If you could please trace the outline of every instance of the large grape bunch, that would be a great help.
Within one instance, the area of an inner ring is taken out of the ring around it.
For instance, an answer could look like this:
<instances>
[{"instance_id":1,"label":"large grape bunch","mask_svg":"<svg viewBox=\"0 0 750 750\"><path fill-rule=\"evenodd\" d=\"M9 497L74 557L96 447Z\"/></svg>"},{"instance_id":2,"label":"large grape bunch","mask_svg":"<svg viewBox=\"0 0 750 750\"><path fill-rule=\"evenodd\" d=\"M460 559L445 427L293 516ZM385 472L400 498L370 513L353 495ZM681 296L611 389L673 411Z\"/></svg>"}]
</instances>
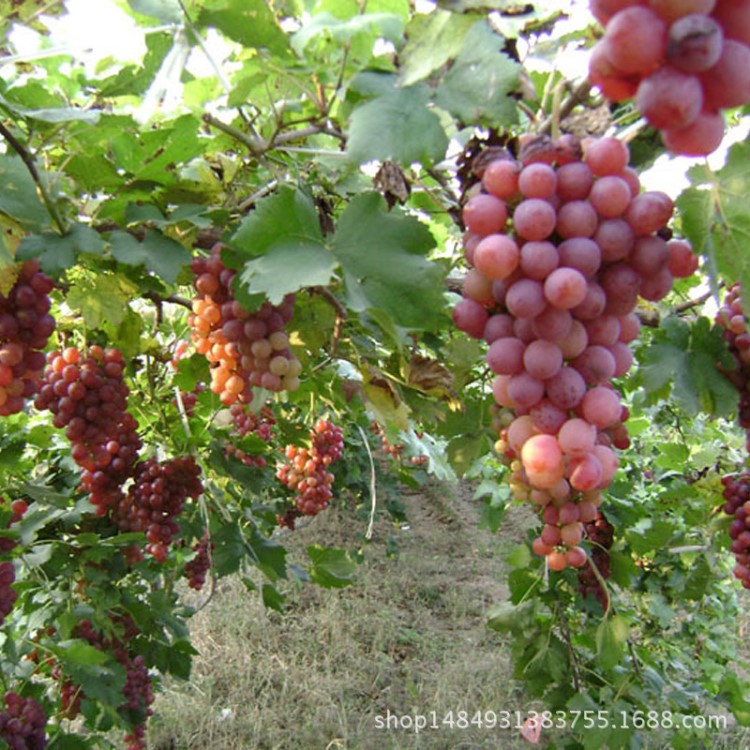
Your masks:
<instances>
[{"instance_id":1,"label":"large grape bunch","mask_svg":"<svg viewBox=\"0 0 750 750\"><path fill-rule=\"evenodd\" d=\"M43 384L35 400L35 408L52 412L54 427L65 428L65 434L72 444L71 456L81 469L81 488L90 495L90 500L97 508L97 515L104 515L123 498L122 485L132 475L141 446L136 419L127 411L128 388L124 380L124 359L121 351L92 345L86 354L73 347L48 354Z\"/></svg>"},{"instance_id":2,"label":"large grape bunch","mask_svg":"<svg viewBox=\"0 0 750 750\"><path fill-rule=\"evenodd\" d=\"M6 692L4 696L4 710L0 711L0 738L10 750L42 750L47 747L46 726L47 721L42 707L35 699L28 697L24 697L14 692Z\"/></svg>"},{"instance_id":3,"label":"large grape bunch","mask_svg":"<svg viewBox=\"0 0 750 750\"><path fill-rule=\"evenodd\" d=\"M660 130L665 145L676 154L707 155L718 147L724 135L723 109L742 106L750 102L750 3L742 0L589 0L592 13L605 27L604 37L594 48L590 61L589 79L612 101L621 101L635 97L638 109L651 125Z\"/></svg>"},{"instance_id":4,"label":"large grape bunch","mask_svg":"<svg viewBox=\"0 0 750 750\"><path fill-rule=\"evenodd\" d=\"M492 389L495 400L506 412L506 424L496 448L511 462L513 495L538 505L545 525L532 547L555 570L585 565L584 524L595 520L603 489L609 485L619 464L614 450L628 447L627 412L610 380L626 375L634 359L628 344L638 336L640 322L634 310L639 297L655 303L670 291L674 277L692 274L697 262L687 243L661 237L672 212L672 202L663 192L641 192L637 175L628 168L628 147L614 138L586 141L582 158L576 158L575 143L567 136L557 145L534 138L516 159L496 151L494 160L476 159L482 184L471 189L463 210L465 259L471 267L463 283L463 297L452 314L458 328L490 345L485 360L495 375Z\"/></svg>"},{"instance_id":5,"label":"large grape bunch","mask_svg":"<svg viewBox=\"0 0 750 750\"><path fill-rule=\"evenodd\" d=\"M750 334L747 329L747 323L742 306L740 285L735 283L728 290L723 303L716 315L716 321L723 329L723 335L729 350L736 362L736 369L725 374L737 388L739 392L739 423L746 433L746 449L750 453Z\"/></svg>"},{"instance_id":6,"label":"large grape bunch","mask_svg":"<svg viewBox=\"0 0 750 750\"><path fill-rule=\"evenodd\" d=\"M288 334L284 330L293 316L294 296L289 294L278 307L266 301L256 312L250 313L234 298L232 288L235 272L225 267L221 259L221 245L214 245L209 257L198 257L193 260L192 267L195 277L194 286L198 294L193 303L189 322L197 351L206 356L211 366L211 390L220 396L222 403L228 406L238 402L247 404L253 399L252 387L259 387L275 392L296 390L299 386L300 362L290 351Z\"/></svg>"},{"instance_id":7,"label":"large grape bunch","mask_svg":"<svg viewBox=\"0 0 750 750\"><path fill-rule=\"evenodd\" d=\"M312 444L310 448L288 445L285 450L286 462L280 464L277 470L277 478L282 484L295 492L295 512L279 519L281 525L293 527L295 514L311 516L316 515L326 508L333 495L331 488L335 478L330 469L331 464L339 460L343 454L343 431L328 420L320 419L315 424L310 434Z\"/></svg>"},{"instance_id":8,"label":"large grape bunch","mask_svg":"<svg viewBox=\"0 0 750 750\"><path fill-rule=\"evenodd\" d=\"M7 295L0 294L0 416L8 416L20 412L28 399L34 396L39 389L46 358L42 352L56 326L55 320L50 313L51 302L49 296L55 283L39 270L39 261L31 260L21 264L16 280Z\"/></svg>"}]
</instances>

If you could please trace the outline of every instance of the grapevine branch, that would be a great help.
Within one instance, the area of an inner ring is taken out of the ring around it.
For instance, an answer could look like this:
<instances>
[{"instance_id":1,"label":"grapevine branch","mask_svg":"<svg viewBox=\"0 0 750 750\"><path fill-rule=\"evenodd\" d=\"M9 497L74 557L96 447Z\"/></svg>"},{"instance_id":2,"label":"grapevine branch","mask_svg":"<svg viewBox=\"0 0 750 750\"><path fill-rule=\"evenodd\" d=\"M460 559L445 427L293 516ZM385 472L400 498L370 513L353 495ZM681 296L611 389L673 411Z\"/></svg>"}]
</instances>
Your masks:
<instances>
[{"instance_id":1,"label":"grapevine branch","mask_svg":"<svg viewBox=\"0 0 750 750\"><path fill-rule=\"evenodd\" d=\"M67 228L55 205L43 180L36 166L34 157L29 151L10 131L1 121L0 124L0 133L6 141L22 160L39 191L46 208L61 234L66 234Z\"/></svg>"},{"instance_id":2,"label":"grapevine branch","mask_svg":"<svg viewBox=\"0 0 750 750\"><path fill-rule=\"evenodd\" d=\"M548 134L552 132L555 123L558 123L570 114L577 105L583 103L586 99L591 89L591 84L587 79L572 88L568 96L564 99L555 112L542 123L539 128L539 133Z\"/></svg>"}]
</instances>

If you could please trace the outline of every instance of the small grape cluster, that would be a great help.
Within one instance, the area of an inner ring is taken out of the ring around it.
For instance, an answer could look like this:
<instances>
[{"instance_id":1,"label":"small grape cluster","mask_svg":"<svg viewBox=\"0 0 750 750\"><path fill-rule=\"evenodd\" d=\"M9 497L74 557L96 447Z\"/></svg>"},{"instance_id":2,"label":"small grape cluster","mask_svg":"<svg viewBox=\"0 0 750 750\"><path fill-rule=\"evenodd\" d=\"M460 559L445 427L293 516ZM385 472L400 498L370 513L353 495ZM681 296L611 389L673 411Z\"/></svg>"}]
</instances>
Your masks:
<instances>
[{"instance_id":1,"label":"small grape cluster","mask_svg":"<svg viewBox=\"0 0 750 750\"><path fill-rule=\"evenodd\" d=\"M738 0L589 0L592 12L605 28L604 38L594 47L590 61L589 78L609 100L621 101L635 97L638 109L650 124L660 131L665 145L676 154L707 155L721 144L725 126L721 110L742 106L750 102L750 4Z\"/></svg>"},{"instance_id":2,"label":"small grape cluster","mask_svg":"<svg viewBox=\"0 0 750 750\"><path fill-rule=\"evenodd\" d=\"M15 579L15 570L14 565L10 560L5 560L0 563L0 626L4 623L5 619L12 610L18 595L13 586ZM8 523L8 527L21 520L28 507L24 500L16 499L10 505L12 515ZM0 537L0 553L8 554L18 545L14 539ZM0 497L0 505L4 505L5 501Z\"/></svg>"},{"instance_id":3,"label":"small grape cluster","mask_svg":"<svg viewBox=\"0 0 750 750\"><path fill-rule=\"evenodd\" d=\"M124 532L141 531L146 533L147 542L146 551L160 562L165 562L170 544L179 531L179 526L176 520L180 513L187 498L197 499L204 490L200 477L201 470L192 456L175 458L161 463L154 459L144 461L136 465L133 484L113 509L112 516L119 529Z\"/></svg>"},{"instance_id":4,"label":"small grape cluster","mask_svg":"<svg viewBox=\"0 0 750 750\"><path fill-rule=\"evenodd\" d=\"M290 445L285 448L285 456L289 460L278 467L276 477L284 485L297 493L294 499L296 508L302 515L313 516L325 509L333 495L331 488L335 477L328 468L343 455L343 431L329 421L321 419L316 422L310 434L312 444L311 449Z\"/></svg>"},{"instance_id":5,"label":"small grape cluster","mask_svg":"<svg viewBox=\"0 0 750 750\"><path fill-rule=\"evenodd\" d=\"M254 313L247 312L233 296L232 288L235 272L225 267L221 259L221 244L212 247L211 256L195 258L191 267L196 277L194 283L198 296L194 299L189 322L197 351L206 356L211 366L211 391L219 395L223 404L248 403L253 399L252 387L260 387L275 392L296 390L299 386L300 362L290 351L288 334L284 330L292 318L294 306L294 295L288 295L279 307L266 302Z\"/></svg>"},{"instance_id":6,"label":"small grape cluster","mask_svg":"<svg viewBox=\"0 0 750 750\"><path fill-rule=\"evenodd\" d=\"M0 294L0 417L20 413L26 401L37 393L45 363L44 349L50 336L55 329L56 323L50 312L51 302L48 296L54 286L54 282L39 270L39 261L31 260L23 263L20 267L17 278L7 295Z\"/></svg>"},{"instance_id":7,"label":"small grape cluster","mask_svg":"<svg viewBox=\"0 0 750 750\"><path fill-rule=\"evenodd\" d=\"M71 456L81 468L81 488L90 495L91 502L96 506L98 515L103 515L122 498L122 484L131 476L141 447L137 421L127 410L128 388L124 381L124 360L121 352L116 349L105 349L95 344L84 354L72 347L48 354L43 384L35 401L35 408L53 413L53 426L63 428L72 445Z\"/></svg>"},{"instance_id":8,"label":"small grape cluster","mask_svg":"<svg viewBox=\"0 0 750 750\"><path fill-rule=\"evenodd\" d=\"M746 432L746 448L750 453L750 334L747 329L747 324L742 307L740 284L735 283L728 289L722 305L716 315L716 323L723 328L723 336L727 344L728 348L736 363L736 370L724 373L739 391L739 424Z\"/></svg>"},{"instance_id":9,"label":"small grape cluster","mask_svg":"<svg viewBox=\"0 0 750 750\"><path fill-rule=\"evenodd\" d=\"M47 738L45 729L47 721L43 708L37 701L29 697L24 697L14 692L6 692L4 696L4 710L0 711L0 738L6 743L9 750L42 750L47 747Z\"/></svg>"},{"instance_id":10,"label":"small grape cluster","mask_svg":"<svg viewBox=\"0 0 750 750\"><path fill-rule=\"evenodd\" d=\"M75 634L100 651L110 653L125 669L126 679L123 691L124 701L119 710L131 721L132 727L125 737L127 750L146 750L145 729L147 718L153 714L152 706L154 699L152 681L142 655L136 654L127 646L141 633L129 615L112 617L113 625L123 632L121 636L106 636L97 630L89 620L82 620L75 629Z\"/></svg>"},{"instance_id":11,"label":"small grape cluster","mask_svg":"<svg viewBox=\"0 0 750 750\"><path fill-rule=\"evenodd\" d=\"M606 611L608 607L608 596L601 583L599 576L605 580L611 576L609 551L614 541L614 528L605 517L603 513L599 510L595 519L584 524L584 535L592 549L591 556L578 572L579 590L584 597L590 595L595 597ZM594 565L599 575L594 571Z\"/></svg>"},{"instance_id":12,"label":"small grape cluster","mask_svg":"<svg viewBox=\"0 0 750 750\"><path fill-rule=\"evenodd\" d=\"M244 404L234 404L230 410L233 428L233 432L241 437L253 434L257 435L264 442L269 444L272 440L276 420L270 406L266 403L258 413L251 410ZM263 468L268 464L265 456L250 454L228 441L225 447L225 455L237 459L247 466Z\"/></svg>"},{"instance_id":13,"label":"small grape cluster","mask_svg":"<svg viewBox=\"0 0 750 750\"><path fill-rule=\"evenodd\" d=\"M511 488L516 499L528 499L540 508L546 525L533 546L553 570L582 566L587 558L579 543L617 469L616 449L630 445L624 422L629 416L610 380L626 375L634 359L628 344L637 337L641 323L634 310L639 297L655 302L667 296L675 277L689 276L698 264L687 242L663 239L674 205L662 192L641 192L638 177L628 166L628 146L612 137L578 143L568 135L555 142L537 136L521 146L518 159L495 149L492 160L475 158L475 175L482 181L470 189L463 209L465 258L470 268L463 282L463 299L454 307L453 318L458 328L490 345L485 358L495 377L492 388L495 401L514 417L501 432L496 448L511 464Z\"/></svg>"},{"instance_id":14,"label":"small grape cluster","mask_svg":"<svg viewBox=\"0 0 750 750\"><path fill-rule=\"evenodd\" d=\"M750 471L722 478L724 504L723 509L726 514L734 517L729 528L731 543L731 550L735 556L736 564L733 572L744 588L750 589Z\"/></svg>"},{"instance_id":15,"label":"small grape cluster","mask_svg":"<svg viewBox=\"0 0 750 750\"><path fill-rule=\"evenodd\" d=\"M381 450L396 461L400 461L404 450L404 445L401 443L391 443L380 426L376 421L370 423L370 428L373 433L380 438Z\"/></svg>"},{"instance_id":16,"label":"small grape cluster","mask_svg":"<svg viewBox=\"0 0 750 750\"><path fill-rule=\"evenodd\" d=\"M199 541L193 545L192 550L196 553L194 558L185 565L185 571L188 581L188 586L197 591L201 590L205 582L207 574L211 566L211 551L215 548L215 544L209 540L208 532L205 532Z\"/></svg>"}]
</instances>

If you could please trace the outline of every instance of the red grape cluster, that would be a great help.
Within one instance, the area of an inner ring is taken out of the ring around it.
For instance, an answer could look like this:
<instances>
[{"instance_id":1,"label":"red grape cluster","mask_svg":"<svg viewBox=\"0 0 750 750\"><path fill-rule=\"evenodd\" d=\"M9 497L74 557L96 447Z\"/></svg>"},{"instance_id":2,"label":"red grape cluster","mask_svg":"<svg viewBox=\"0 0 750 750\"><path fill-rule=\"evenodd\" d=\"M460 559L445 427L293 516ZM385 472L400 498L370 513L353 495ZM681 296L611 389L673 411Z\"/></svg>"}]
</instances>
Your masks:
<instances>
[{"instance_id":1,"label":"red grape cluster","mask_svg":"<svg viewBox=\"0 0 750 750\"><path fill-rule=\"evenodd\" d=\"M15 571L14 564L8 560L0 562L0 626L4 623L6 617L11 612L17 598L17 593L13 587L15 580ZM10 505L12 515L8 523L8 527L21 520L27 509L27 503L20 499L16 499ZM10 553L18 543L12 539L0 537L0 553ZM4 505L5 501L0 497L0 505Z\"/></svg>"},{"instance_id":2,"label":"red grape cluster","mask_svg":"<svg viewBox=\"0 0 750 750\"><path fill-rule=\"evenodd\" d=\"M221 259L221 244L212 247L211 256L195 258L191 267L196 277L194 283L198 296L193 301L193 313L188 317L196 350L206 356L211 366L211 390L219 395L223 404L248 403L252 400L252 387L261 387L271 391L294 390L298 387L301 364L289 349L289 338L284 329L293 316L294 296L289 294L278 307L266 301L257 312L250 313L233 297L232 286L236 271L226 268Z\"/></svg>"},{"instance_id":3,"label":"red grape cluster","mask_svg":"<svg viewBox=\"0 0 750 750\"><path fill-rule=\"evenodd\" d=\"M242 404L234 404L231 409L233 432L242 437L252 434L256 435L266 443L270 443L273 438L273 430L276 420L269 405L265 404L257 414ZM234 457L245 465L263 468L267 465L266 457L248 453L232 443L228 441L225 447L225 456Z\"/></svg>"},{"instance_id":4,"label":"red grape cluster","mask_svg":"<svg viewBox=\"0 0 750 750\"><path fill-rule=\"evenodd\" d=\"M9 750L42 750L47 747L46 726L46 717L42 707L35 699L23 697L15 692L7 692L4 696L5 709L0 712L0 738L6 743Z\"/></svg>"},{"instance_id":5,"label":"red grape cluster","mask_svg":"<svg viewBox=\"0 0 750 750\"><path fill-rule=\"evenodd\" d=\"M707 155L718 147L724 135L724 120L720 110L742 106L750 102L750 5L744 0L589 0L592 12L605 27L604 37L595 47L591 56L589 78L611 100L620 101L634 97L639 110L651 125L661 131L665 145L676 154Z\"/></svg>"},{"instance_id":6,"label":"red grape cluster","mask_svg":"<svg viewBox=\"0 0 750 750\"><path fill-rule=\"evenodd\" d=\"M281 483L297 493L294 500L297 509L302 515L313 516L325 509L333 495L331 488L335 477L329 470L330 465L340 459L343 453L343 431L329 421L321 419L317 421L310 434L312 444L311 449L290 445L285 448L285 455L289 463L280 464L276 475Z\"/></svg>"},{"instance_id":7,"label":"red grape cluster","mask_svg":"<svg viewBox=\"0 0 750 750\"><path fill-rule=\"evenodd\" d=\"M35 407L41 410L46 409L53 413L53 426L66 429L66 435L72 445L71 456L81 468L81 488L90 495L91 502L97 507L97 515L103 515L122 498L121 486L132 474L142 444L137 433L138 423L127 410L128 388L124 381L124 360L121 352L116 349L106 349L94 344L85 355L75 348L52 352L48 355L43 384L35 401Z\"/></svg>"},{"instance_id":8,"label":"red grape cluster","mask_svg":"<svg viewBox=\"0 0 750 750\"><path fill-rule=\"evenodd\" d=\"M210 541L206 531L201 539L193 545L192 549L197 555L185 565L185 572L188 579L188 586L196 590L201 590L205 582L207 574L211 566L211 551L216 545Z\"/></svg>"},{"instance_id":9,"label":"red grape cluster","mask_svg":"<svg viewBox=\"0 0 750 750\"><path fill-rule=\"evenodd\" d=\"M744 588L750 589L750 472L743 472L736 475L722 477L722 484L724 488L723 495L725 502L723 509L726 514L734 517L730 525L729 531L731 539L731 551L735 554L736 565L733 572Z\"/></svg>"},{"instance_id":10,"label":"red grape cluster","mask_svg":"<svg viewBox=\"0 0 750 750\"><path fill-rule=\"evenodd\" d=\"M6 296L0 293L0 416L7 416L20 412L23 408L26 400L37 393L45 363L45 357L42 351L56 326L55 320L49 313L51 303L48 296L54 286L54 282L39 270L39 261L33 260L22 263L15 283Z\"/></svg>"},{"instance_id":11,"label":"red grape cluster","mask_svg":"<svg viewBox=\"0 0 750 750\"><path fill-rule=\"evenodd\" d=\"M120 709L132 723L131 730L125 735L126 750L146 750L145 729L146 721L153 712L151 707L154 697L151 679L143 657L135 654L127 645L141 633L131 618L127 616L113 617L113 624L123 632L121 636L106 636L97 630L89 620L81 621L75 631L76 636L85 639L88 643L101 651L111 653L114 657L125 669L126 679L123 691L124 701Z\"/></svg>"},{"instance_id":12,"label":"red grape cluster","mask_svg":"<svg viewBox=\"0 0 750 750\"><path fill-rule=\"evenodd\" d=\"M147 542L146 551L161 563L166 560L169 545L175 535L179 534L179 525L175 519L181 513L183 505L188 497L197 499L204 490L200 477L201 470L191 455L183 458L175 458L161 463L152 458L136 465L133 484L113 509L113 518L121 531L141 531L146 533Z\"/></svg>"},{"instance_id":13,"label":"red grape cluster","mask_svg":"<svg viewBox=\"0 0 750 750\"><path fill-rule=\"evenodd\" d=\"M495 374L493 398L515 417L502 432L497 451L511 460L513 495L530 500L540 508L546 525L533 547L556 570L584 565L587 556L580 544L586 523L594 521L603 490L610 484L619 464L613 448L626 448L630 441L623 423L629 415L610 379L625 376L634 360L628 344L637 337L641 323L634 310L639 297L657 302L670 291L674 277L691 275L697 263L687 243L660 237L673 211L672 201L662 192L641 192L636 174L627 167L629 155L626 145L613 138L585 141L583 159L577 159L570 135L563 144L544 145L536 139L520 152L520 161L508 156L487 162L478 159L481 189L472 189L463 210L465 258L471 267L463 283L463 299L454 307L453 318L459 329L488 343L487 364Z\"/></svg>"},{"instance_id":14,"label":"red grape cluster","mask_svg":"<svg viewBox=\"0 0 750 750\"><path fill-rule=\"evenodd\" d=\"M376 436L380 437L381 449L388 455L396 461L400 461L402 455L404 450L404 445L401 443L394 444L390 442L380 426L375 420L370 425L370 429Z\"/></svg>"},{"instance_id":15,"label":"red grape cluster","mask_svg":"<svg viewBox=\"0 0 750 750\"><path fill-rule=\"evenodd\" d=\"M584 535L591 547L591 556L579 570L578 574L580 591L583 596L592 595L597 599L605 610L608 608L608 596L594 570L594 565L602 579L607 579L611 576L609 550L614 542L614 529L600 509L595 519L584 524Z\"/></svg>"},{"instance_id":16,"label":"red grape cluster","mask_svg":"<svg viewBox=\"0 0 750 750\"><path fill-rule=\"evenodd\" d=\"M724 373L736 387L740 393L739 406L739 424L746 432L746 448L750 453L750 337L742 307L740 284L734 284L728 290L724 301L716 316L716 323L724 329L723 336L736 363L736 370Z\"/></svg>"}]
</instances>

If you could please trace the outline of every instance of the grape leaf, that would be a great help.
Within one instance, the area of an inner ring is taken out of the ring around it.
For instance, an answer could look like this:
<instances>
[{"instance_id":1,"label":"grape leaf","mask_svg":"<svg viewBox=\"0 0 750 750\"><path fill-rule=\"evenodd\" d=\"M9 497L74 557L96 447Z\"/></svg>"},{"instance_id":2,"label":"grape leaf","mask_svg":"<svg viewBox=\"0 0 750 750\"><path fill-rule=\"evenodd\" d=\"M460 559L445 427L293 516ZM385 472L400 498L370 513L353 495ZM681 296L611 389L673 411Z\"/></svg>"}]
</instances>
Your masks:
<instances>
[{"instance_id":1,"label":"grape leaf","mask_svg":"<svg viewBox=\"0 0 750 750\"><path fill-rule=\"evenodd\" d=\"M425 86L418 85L394 89L356 108L351 115L347 151L349 158L356 163L363 163L372 160L390 160L406 165L416 162L432 164L444 157L448 144L448 139L437 115L428 107L429 91Z\"/></svg>"},{"instance_id":2,"label":"grape leaf","mask_svg":"<svg viewBox=\"0 0 750 750\"><path fill-rule=\"evenodd\" d=\"M655 336L655 343L645 351L638 376L648 393L654 393L671 384L673 394L687 414L694 416L702 409L712 414L728 416L736 412L738 395L736 390L717 369L718 363L731 370L733 363L718 327L712 327L707 318L699 318L692 326L674 316L666 319Z\"/></svg>"},{"instance_id":3,"label":"grape leaf","mask_svg":"<svg viewBox=\"0 0 750 750\"><path fill-rule=\"evenodd\" d=\"M168 283L173 283L184 266L190 262L192 256L181 244L165 236L156 230L148 228L142 242L129 233L118 231L111 232L110 241L113 257L121 264L135 266L143 265Z\"/></svg>"},{"instance_id":4,"label":"grape leaf","mask_svg":"<svg viewBox=\"0 0 750 750\"><path fill-rule=\"evenodd\" d=\"M495 126L513 124L517 119L517 110L515 101L509 94L517 88L520 68L513 60L501 51L504 40L493 31L485 21L477 22L465 37L463 45L455 62L436 92L435 102L467 123L491 124Z\"/></svg>"},{"instance_id":5,"label":"grape leaf","mask_svg":"<svg viewBox=\"0 0 750 750\"><path fill-rule=\"evenodd\" d=\"M356 35L368 32L374 39L380 37L393 41L399 40L403 32L403 21L398 15L387 13L368 13L343 20L339 19L328 13L321 13L316 15L295 34L292 40L292 47L301 57L311 41L320 36L333 39L339 42L346 42Z\"/></svg>"},{"instance_id":6,"label":"grape leaf","mask_svg":"<svg viewBox=\"0 0 750 750\"><path fill-rule=\"evenodd\" d=\"M179 23L183 20L179 0L128 0L128 4L135 13L155 18L164 24L172 24Z\"/></svg>"},{"instance_id":7,"label":"grape leaf","mask_svg":"<svg viewBox=\"0 0 750 750\"><path fill-rule=\"evenodd\" d=\"M20 260L32 258L39 258L42 269L53 276L74 265L78 251L94 255L101 255L104 247L103 241L96 231L82 224L75 224L65 236L49 232L25 237L19 246L16 257Z\"/></svg>"},{"instance_id":8,"label":"grape leaf","mask_svg":"<svg viewBox=\"0 0 750 750\"><path fill-rule=\"evenodd\" d=\"M311 560L310 576L313 582L327 588L340 588L353 584L356 565L345 550L341 549L326 548L320 545L312 545L307 547L307 553Z\"/></svg>"},{"instance_id":9,"label":"grape leaf","mask_svg":"<svg viewBox=\"0 0 750 750\"><path fill-rule=\"evenodd\" d=\"M427 14L416 14L409 23L406 31L407 41L399 55L400 66L399 85L408 86L425 78L459 54L465 37L470 28L476 23L476 19L468 15L458 15L439 9Z\"/></svg>"},{"instance_id":10,"label":"grape leaf","mask_svg":"<svg viewBox=\"0 0 750 750\"><path fill-rule=\"evenodd\" d=\"M277 55L289 55L288 37L279 25L271 9L263 0L207 0L201 4L202 8L196 22L199 27L214 26L229 38L248 48L265 48Z\"/></svg>"},{"instance_id":11,"label":"grape leaf","mask_svg":"<svg viewBox=\"0 0 750 750\"><path fill-rule=\"evenodd\" d=\"M95 276L81 279L68 291L67 302L70 307L80 311L87 326L93 328L99 328L105 321L114 325L118 325L124 320L128 310L128 302L137 295L137 286L121 275L117 274L107 275L102 274Z\"/></svg>"},{"instance_id":12,"label":"grape leaf","mask_svg":"<svg viewBox=\"0 0 750 750\"><path fill-rule=\"evenodd\" d=\"M17 275L15 267L14 259L7 247L5 240L4 233L0 230L0 295L7 296L15 283Z\"/></svg>"},{"instance_id":13,"label":"grape leaf","mask_svg":"<svg viewBox=\"0 0 750 750\"><path fill-rule=\"evenodd\" d=\"M614 615L602 621L596 630L597 661L604 670L614 668L621 660L629 633L627 622L621 615Z\"/></svg>"},{"instance_id":14,"label":"grape leaf","mask_svg":"<svg viewBox=\"0 0 750 750\"><path fill-rule=\"evenodd\" d=\"M0 183L2 187L0 194L0 211L29 230L37 231L49 225L49 216L38 195L37 187L20 157L5 154L0 156Z\"/></svg>"},{"instance_id":15,"label":"grape leaf","mask_svg":"<svg viewBox=\"0 0 750 750\"><path fill-rule=\"evenodd\" d=\"M360 313L370 308L376 308L388 313L397 325L414 330L430 330L442 321L445 305L441 284L444 273L440 265L428 259L426 255L434 246L434 241L428 229L415 218L398 212L386 212L384 199L377 193L365 193L353 198L339 220L334 240L334 252L344 271L348 306Z\"/></svg>"}]
</instances>

